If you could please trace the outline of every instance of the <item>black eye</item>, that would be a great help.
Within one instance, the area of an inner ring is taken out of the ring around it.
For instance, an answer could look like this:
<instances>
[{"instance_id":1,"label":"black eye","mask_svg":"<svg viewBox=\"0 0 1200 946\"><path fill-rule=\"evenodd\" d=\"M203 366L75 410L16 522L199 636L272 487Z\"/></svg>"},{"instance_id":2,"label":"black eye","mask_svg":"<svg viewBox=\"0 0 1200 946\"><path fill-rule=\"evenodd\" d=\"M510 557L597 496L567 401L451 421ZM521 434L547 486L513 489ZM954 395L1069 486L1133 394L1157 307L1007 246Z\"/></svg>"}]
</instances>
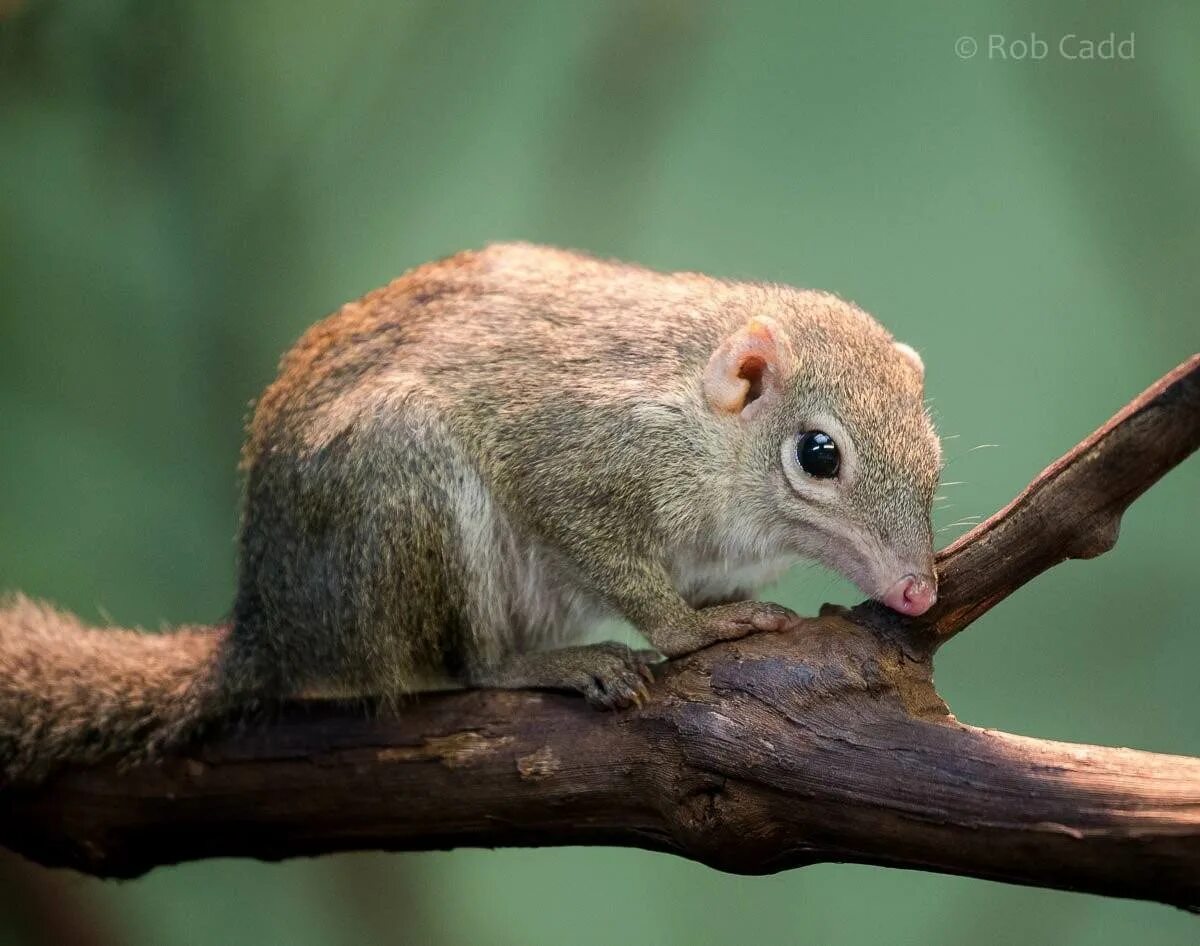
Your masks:
<instances>
[{"instance_id":1,"label":"black eye","mask_svg":"<svg viewBox=\"0 0 1200 946\"><path fill-rule=\"evenodd\" d=\"M837 445L829 435L820 431L810 431L801 435L797 448L798 461L802 469L811 476L822 478L830 478L837 475L840 465L840 455Z\"/></svg>"}]
</instances>

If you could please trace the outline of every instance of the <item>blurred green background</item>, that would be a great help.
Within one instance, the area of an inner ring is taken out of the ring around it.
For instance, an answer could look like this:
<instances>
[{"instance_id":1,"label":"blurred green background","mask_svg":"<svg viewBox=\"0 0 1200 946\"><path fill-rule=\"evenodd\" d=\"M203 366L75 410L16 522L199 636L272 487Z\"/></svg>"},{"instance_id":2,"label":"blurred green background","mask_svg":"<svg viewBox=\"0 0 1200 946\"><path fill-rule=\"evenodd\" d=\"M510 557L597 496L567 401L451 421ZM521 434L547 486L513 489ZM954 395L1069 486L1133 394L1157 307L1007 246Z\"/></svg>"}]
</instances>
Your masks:
<instances>
[{"instance_id":1,"label":"blurred green background","mask_svg":"<svg viewBox=\"0 0 1200 946\"><path fill-rule=\"evenodd\" d=\"M91 618L152 627L220 617L231 601L238 488L235 468L245 407L272 376L277 356L313 320L417 263L495 239L526 238L676 268L830 288L861 303L922 352L949 461L941 526L994 511L1046 464L1200 343L1200 5L1182 2L726 3L679 0L628 2L316 3L0 2L0 586L50 598ZM1176 944L1200 940L1199 921L1165 907L876 868L824 865L767 878L730 877L669 857L615 849L337 856L275 865L223 860L159 870L134 883L103 883L5 860L0 871L0 941L171 944L551 943ZM989 614L938 657L939 687L960 719L1028 734L1200 755L1200 639L1195 612L1200 463L1192 460L1136 504L1113 554L1056 569ZM775 597L805 611L858 596L844 583L811 571L784 582ZM1067 61L1056 45L1065 36L1136 38L1133 61ZM1049 41L1045 60L1004 61L988 53L988 35ZM964 60L961 35L980 47Z\"/></svg>"}]
</instances>

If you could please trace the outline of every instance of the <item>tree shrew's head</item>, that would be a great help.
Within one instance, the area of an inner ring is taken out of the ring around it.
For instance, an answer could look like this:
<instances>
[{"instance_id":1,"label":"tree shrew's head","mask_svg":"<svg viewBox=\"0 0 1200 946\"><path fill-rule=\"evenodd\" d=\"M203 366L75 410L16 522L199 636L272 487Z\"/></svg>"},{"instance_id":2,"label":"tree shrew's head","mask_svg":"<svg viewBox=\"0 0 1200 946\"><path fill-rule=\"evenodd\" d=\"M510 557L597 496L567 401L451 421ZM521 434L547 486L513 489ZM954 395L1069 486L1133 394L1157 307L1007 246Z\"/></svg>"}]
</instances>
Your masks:
<instances>
[{"instance_id":1,"label":"tree shrew's head","mask_svg":"<svg viewBox=\"0 0 1200 946\"><path fill-rule=\"evenodd\" d=\"M921 615L936 602L937 586L932 541L931 506L941 468L940 443L924 404L924 368L919 356L858 307L829 294L776 288L716 349L704 370L703 385L709 408L734 429L738 444L736 475L740 501L739 518L763 537L760 545L817 560L853 581L863 592L905 615Z\"/></svg>"}]
</instances>

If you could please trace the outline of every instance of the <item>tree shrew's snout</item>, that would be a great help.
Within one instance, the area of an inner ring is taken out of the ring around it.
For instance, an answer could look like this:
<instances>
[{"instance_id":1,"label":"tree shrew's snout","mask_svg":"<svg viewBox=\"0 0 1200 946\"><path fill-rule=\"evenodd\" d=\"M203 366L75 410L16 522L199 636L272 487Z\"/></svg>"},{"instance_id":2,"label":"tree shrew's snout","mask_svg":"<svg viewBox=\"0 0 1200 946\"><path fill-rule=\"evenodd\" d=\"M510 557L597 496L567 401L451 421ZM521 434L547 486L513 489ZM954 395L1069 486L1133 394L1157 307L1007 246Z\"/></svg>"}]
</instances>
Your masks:
<instances>
[{"instance_id":1,"label":"tree shrew's snout","mask_svg":"<svg viewBox=\"0 0 1200 946\"><path fill-rule=\"evenodd\" d=\"M888 589L881 598L882 602L898 613L912 617L920 616L930 609L937 601L937 589L936 578L920 577L910 573L901 578Z\"/></svg>"}]
</instances>

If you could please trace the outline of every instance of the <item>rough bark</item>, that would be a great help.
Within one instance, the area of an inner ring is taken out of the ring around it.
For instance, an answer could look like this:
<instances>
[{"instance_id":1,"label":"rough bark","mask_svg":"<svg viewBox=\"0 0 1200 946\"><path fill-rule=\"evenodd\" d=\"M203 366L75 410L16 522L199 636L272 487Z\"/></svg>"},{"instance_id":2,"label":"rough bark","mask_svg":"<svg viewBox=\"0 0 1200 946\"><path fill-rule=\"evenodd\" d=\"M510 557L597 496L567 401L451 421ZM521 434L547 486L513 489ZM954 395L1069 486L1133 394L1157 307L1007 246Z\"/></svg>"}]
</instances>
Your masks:
<instances>
[{"instance_id":1,"label":"rough bark","mask_svg":"<svg viewBox=\"0 0 1200 946\"><path fill-rule=\"evenodd\" d=\"M1121 514L1135 498L1200 444L1200 355L1169 374L1038 477L1020 497L940 555L941 601L925 619L903 620L869 603L850 610L830 606L783 634L762 634L706 650L663 666L643 708L612 714L593 712L578 698L550 693L479 691L423 696L388 719L335 703L300 702L286 706L270 725L251 726L153 765L123 771L107 766L69 772L34 790L7 791L0 817L0 842L46 864L71 866L101 876L133 876L158 865L204 857L237 855L271 859L355 849L423 850L470 846L612 844L667 851L731 871L761 874L820 861L850 861L930 870L1200 907L1200 759L1044 741L973 728L954 720L932 685L932 655L938 646L1012 591L1061 560L1096 556L1114 543Z\"/></svg>"}]
</instances>

